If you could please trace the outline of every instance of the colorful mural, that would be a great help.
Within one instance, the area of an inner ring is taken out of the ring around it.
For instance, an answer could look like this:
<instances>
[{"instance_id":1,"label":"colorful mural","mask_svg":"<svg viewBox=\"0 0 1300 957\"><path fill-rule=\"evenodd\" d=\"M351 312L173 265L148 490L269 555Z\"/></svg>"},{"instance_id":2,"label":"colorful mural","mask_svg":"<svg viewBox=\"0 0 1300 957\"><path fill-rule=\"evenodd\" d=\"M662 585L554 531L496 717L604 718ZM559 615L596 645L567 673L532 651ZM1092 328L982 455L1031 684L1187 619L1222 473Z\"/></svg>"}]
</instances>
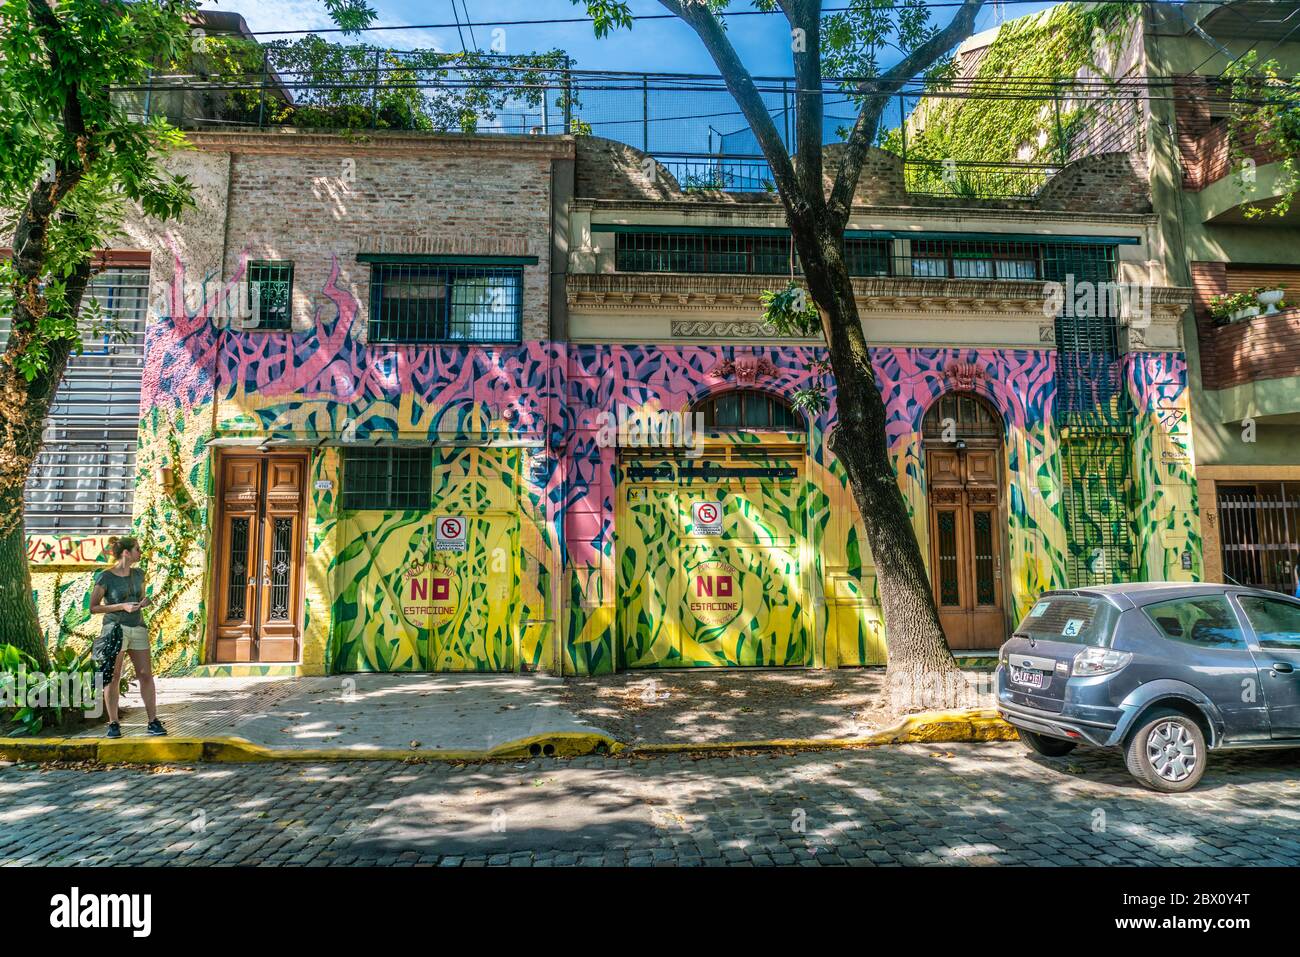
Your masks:
<instances>
[{"instance_id":1,"label":"colorful mural","mask_svg":"<svg viewBox=\"0 0 1300 957\"><path fill-rule=\"evenodd\" d=\"M320 291L312 331L239 331L214 321L221 288L186 306L185 267L177 256L168 302L148 326L135 518L157 602L150 627L160 670L176 674L206 666L208 551L215 516L213 459L223 443L289 442L311 449L301 669L306 673L377 670L551 670L592 675L632 665L771 664L835 666L883 663L885 651L870 555L844 476L825 445L835 421L835 395L797 440L796 479L735 491L713 482L700 494L724 493L746 521L743 537L704 545L691 541L690 485L647 486L645 502L628 503L618 447L602 438L610 414L684 412L704 396L741 385L789 396L814 381L821 350L803 346L577 344L542 341L499 347L369 345L356 298L337 284L338 264ZM877 348L872 359L889 412L888 445L926 554L926 480L920 434L925 411L945 391L973 391L989 399L1004 421L1009 615L1017 619L1043 590L1068 584L1052 350ZM1125 360L1136 420L1132 448L1139 572L1144 577L1195 577L1199 569L1185 368L1181 354L1138 352ZM427 442L436 448L430 509L354 512L340 507L342 459L350 443ZM42 612L56 640L83 642L90 636L81 571L51 569L36 584ZM693 572L740 589L744 614L722 621L691 614L684 584ZM453 556L430 549L432 522L439 513L466 516L470 526L466 551ZM714 446L782 441L747 433L710 435Z\"/></svg>"}]
</instances>

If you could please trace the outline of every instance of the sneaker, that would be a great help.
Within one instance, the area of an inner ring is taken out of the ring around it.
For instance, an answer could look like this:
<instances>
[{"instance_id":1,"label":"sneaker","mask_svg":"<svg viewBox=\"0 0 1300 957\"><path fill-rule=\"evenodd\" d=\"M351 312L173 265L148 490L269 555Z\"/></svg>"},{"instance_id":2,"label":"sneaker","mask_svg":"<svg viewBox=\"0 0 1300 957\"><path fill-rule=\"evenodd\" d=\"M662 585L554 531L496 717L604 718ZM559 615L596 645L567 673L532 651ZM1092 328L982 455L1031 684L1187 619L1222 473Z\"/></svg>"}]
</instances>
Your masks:
<instances>
[{"instance_id":1,"label":"sneaker","mask_svg":"<svg viewBox=\"0 0 1300 957\"><path fill-rule=\"evenodd\" d=\"M158 719L154 719L148 723L146 731L149 735L156 736L163 736L167 735L167 731Z\"/></svg>"},{"instance_id":2,"label":"sneaker","mask_svg":"<svg viewBox=\"0 0 1300 957\"><path fill-rule=\"evenodd\" d=\"M106 738L121 738L121 733L120 724L117 722L112 722L107 725Z\"/></svg>"}]
</instances>

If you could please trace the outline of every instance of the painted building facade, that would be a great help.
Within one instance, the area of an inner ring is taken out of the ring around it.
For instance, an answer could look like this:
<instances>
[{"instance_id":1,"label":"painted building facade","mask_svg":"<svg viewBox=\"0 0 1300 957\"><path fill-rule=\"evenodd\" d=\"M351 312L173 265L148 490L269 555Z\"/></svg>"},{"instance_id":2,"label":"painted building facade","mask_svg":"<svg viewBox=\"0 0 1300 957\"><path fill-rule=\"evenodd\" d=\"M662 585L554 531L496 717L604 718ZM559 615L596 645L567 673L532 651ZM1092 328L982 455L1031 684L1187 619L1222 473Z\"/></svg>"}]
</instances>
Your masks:
<instances>
[{"instance_id":1,"label":"painted building facade","mask_svg":"<svg viewBox=\"0 0 1300 957\"><path fill-rule=\"evenodd\" d=\"M685 190L636 150L595 138L247 132L198 134L176 161L198 186L199 207L176 224L131 222L121 246L149 254L150 306L142 382L134 509L156 605L151 624L159 670L171 673L541 670L572 675L683 665L831 667L884 664L885 648L870 552L843 474L826 445L837 411L817 342L777 337L761 320L761 295L795 274L780 207L772 197ZM979 204L908 196L896 158L875 152L847 232L858 298L890 417L889 441L955 651L992 649L1042 590L1114 579L1193 579L1201 573L1187 379L1178 325L1191 293L1168 282L1144 185L1125 154L1091 158L1062 171L1034 201ZM52 642L85 642L94 632L86 601L100 546L67 540L32 552L37 599ZM1108 282L1145 291L1144 310L1095 309L1079 297ZM824 386L829 405L811 415L796 407L800 389Z\"/></svg>"}]
</instances>

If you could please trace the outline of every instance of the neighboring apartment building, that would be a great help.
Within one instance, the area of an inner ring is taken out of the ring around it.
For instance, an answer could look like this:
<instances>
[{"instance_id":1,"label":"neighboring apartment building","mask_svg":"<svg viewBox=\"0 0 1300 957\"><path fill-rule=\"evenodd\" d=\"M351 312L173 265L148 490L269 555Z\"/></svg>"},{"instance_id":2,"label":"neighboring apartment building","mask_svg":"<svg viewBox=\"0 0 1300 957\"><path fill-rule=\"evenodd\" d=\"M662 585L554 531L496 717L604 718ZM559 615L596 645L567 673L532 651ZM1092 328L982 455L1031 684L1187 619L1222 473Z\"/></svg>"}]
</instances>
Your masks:
<instances>
[{"instance_id":1,"label":"neighboring apartment building","mask_svg":"<svg viewBox=\"0 0 1300 957\"><path fill-rule=\"evenodd\" d=\"M1092 143L1130 142L1129 131L1138 128L1159 226L1153 248L1172 284L1195 287L1195 301L1183 329L1192 384L1192 403L1206 578L1292 591L1300 549L1300 339L1300 202L1286 215L1246 216L1250 206L1266 208L1290 188L1280 159L1253 142L1242 143L1249 164L1233 160L1229 142L1230 118L1236 110L1223 71L1253 49L1261 60L1277 60L1285 77L1300 75L1300 4L1291 0L1240 0L1226 3L1062 5L971 38L959 49L961 75L987 84L1014 83L1020 77L1056 75L1070 78L1056 95L1027 105L1019 141L984 149L981 158L1051 160L1075 155ZM929 101L908 128L916 148L926 127L935 147L961 148L959 112L981 109L980 100L945 108ZM1213 297L1284 288L1288 308L1230 322L1211 314Z\"/></svg>"},{"instance_id":2,"label":"neighboring apartment building","mask_svg":"<svg viewBox=\"0 0 1300 957\"><path fill-rule=\"evenodd\" d=\"M872 559L843 475L825 445L836 407L809 417L794 407L795 391L817 378L818 344L775 337L761 321L760 294L792 276L789 238L774 195L689 191L630 147L591 137L371 133L365 137L278 130L192 134L193 148L173 160L197 185L198 208L171 225L133 220L114 254L148 262L150 296L133 509L157 600L151 623L160 671L189 674L543 670L574 675L666 666L847 666L885 662ZM992 650L1042 590L1119 578L1194 578L1199 570L1186 372L1177 329L1191 292L1167 281L1141 166L1125 153L1086 158L1057 174L1033 200L988 202L907 195L898 158L874 151L848 230L848 252L890 422L890 442L954 650ZM54 561L33 556L39 608L55 640L84 641L93 630L85 602L99 552L70 537ZM1044 282L1122 283L1152 290L1145 311L1044 306ZM646 432L698 417L705 431L669 448ZM247 328L247 280L259 282L258 326Z\"/></svg>"},{"instance_id":3,"label":"neighboring apartment building","mask_svg":"<svg viewBox=\"0 0 1300 957\"><path fill-rule=\"evenodd\" d=\"M1286 215L1246 216L1248 207L1268 208L1276 197L1300 184L1288 184L1279 156L1247 143L1248 165L1232 161L1229 148L1230 93L1219 78L1230 61L1255 48L1263 59L1277 59L1287 77L1300 75L1300 2L1244 2L1226 6L1192 5L1184 17L1162 5L1150 11L1145 39L1149 74L1172 80L1173 97L1151 102L1154 139L1152 188L1169 266L1178 282L1195 288L1195 306L1185 332L1194 388L1193 405L1207 578L1295 592L1295 564L1300 558L1300 296L1300 202ZM1211 315L1213 297L1282 288L1289 307L1232 322Z\"/></svg>"}]
</instances>

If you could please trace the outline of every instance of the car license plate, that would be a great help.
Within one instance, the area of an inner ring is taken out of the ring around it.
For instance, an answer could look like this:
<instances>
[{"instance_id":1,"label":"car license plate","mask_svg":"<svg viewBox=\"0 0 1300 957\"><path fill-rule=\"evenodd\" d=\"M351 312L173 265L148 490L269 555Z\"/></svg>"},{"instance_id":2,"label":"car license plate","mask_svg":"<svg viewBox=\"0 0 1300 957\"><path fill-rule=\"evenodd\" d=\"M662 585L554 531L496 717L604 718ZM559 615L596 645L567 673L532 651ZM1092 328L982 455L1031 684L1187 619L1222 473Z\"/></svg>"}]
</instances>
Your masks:
<instances>
[{"instance_id":1,"label":"car license plate","mask_svg":"<svg viewBox=\"0 0 1300 957\"><path fill-rule=\"evenodd\" d=\"M1011 672L1011 680L1015 683L1036 688L1043 688L1045 681L1045 676L1042 672L1026 670L1012 667Z\"/></svg>"}]
</instances>

